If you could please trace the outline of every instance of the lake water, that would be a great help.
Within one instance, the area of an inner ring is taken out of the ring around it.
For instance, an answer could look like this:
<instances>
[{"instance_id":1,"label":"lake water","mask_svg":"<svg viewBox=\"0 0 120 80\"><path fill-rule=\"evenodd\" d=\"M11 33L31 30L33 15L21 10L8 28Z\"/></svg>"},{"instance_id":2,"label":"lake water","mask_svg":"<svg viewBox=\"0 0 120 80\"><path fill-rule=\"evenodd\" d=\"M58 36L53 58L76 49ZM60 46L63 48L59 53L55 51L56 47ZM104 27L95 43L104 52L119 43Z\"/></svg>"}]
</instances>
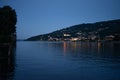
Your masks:
<instances>
[{"instance_id":1,"label":"lake water","mask_svg":"<svg viewBox=\"0 0 120 80\"><path fill-rule=\"evenodd\" d=\"M116 42L96 43L98 42L38 42L33 42L21 41L16 43L15 55L11 56L13 57L4 61L1 59L3 61L0 61L0 80L120 80L120 43Z\"/></svg>"}]
</instances>

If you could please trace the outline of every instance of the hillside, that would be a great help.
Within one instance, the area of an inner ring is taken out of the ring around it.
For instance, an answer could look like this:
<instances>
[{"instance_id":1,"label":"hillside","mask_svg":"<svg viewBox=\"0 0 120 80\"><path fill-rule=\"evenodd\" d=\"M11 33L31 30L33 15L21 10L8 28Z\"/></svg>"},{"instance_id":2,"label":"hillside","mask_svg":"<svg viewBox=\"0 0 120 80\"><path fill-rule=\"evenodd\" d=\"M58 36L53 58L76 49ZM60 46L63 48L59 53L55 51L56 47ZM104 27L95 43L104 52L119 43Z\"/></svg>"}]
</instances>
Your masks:
<instances>
[{"instance_id":1,"label":"hillside","mask_svg":"<svg viewBox=\"0 0 120 80\"><path fill-rule=\"evenodd\" d=\"M100 39L102 40L109 36L114 37L114 39L119 40L120 36L120 19L117 20L103 21L102 22L90 23L76 25L69 27L59 30L46 34L35 36L31 37L25 40L33 41L37 41L40 40L44 41L49 40L51 41L56 40L54 41L59 40L75 40L73 39L78 40L96 40Z\"/></svg>"}]
</instances>

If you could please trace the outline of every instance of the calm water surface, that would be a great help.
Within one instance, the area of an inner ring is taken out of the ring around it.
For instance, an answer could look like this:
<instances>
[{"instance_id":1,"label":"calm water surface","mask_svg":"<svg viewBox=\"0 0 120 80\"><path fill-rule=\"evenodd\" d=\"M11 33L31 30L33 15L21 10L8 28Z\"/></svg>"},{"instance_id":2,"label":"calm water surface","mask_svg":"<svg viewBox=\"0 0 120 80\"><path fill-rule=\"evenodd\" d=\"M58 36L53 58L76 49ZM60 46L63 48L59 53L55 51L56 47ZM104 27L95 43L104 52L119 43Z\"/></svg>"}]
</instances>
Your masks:
<instances>
[{"instance_id":1,"label":"calm water surface","mask_svg":"<svg viewBox=\"0 0 120 80\"><path fill-rule=\"evenodd\" d=\"M17 42L15 54L16 54L14 57L14 65L11 66L15 68L12 71L7 74L7 77L9 74L9 77L5 80L120 80L120 43L110 42L105 43L89 42Z\"/></svg>"}]
</instances>

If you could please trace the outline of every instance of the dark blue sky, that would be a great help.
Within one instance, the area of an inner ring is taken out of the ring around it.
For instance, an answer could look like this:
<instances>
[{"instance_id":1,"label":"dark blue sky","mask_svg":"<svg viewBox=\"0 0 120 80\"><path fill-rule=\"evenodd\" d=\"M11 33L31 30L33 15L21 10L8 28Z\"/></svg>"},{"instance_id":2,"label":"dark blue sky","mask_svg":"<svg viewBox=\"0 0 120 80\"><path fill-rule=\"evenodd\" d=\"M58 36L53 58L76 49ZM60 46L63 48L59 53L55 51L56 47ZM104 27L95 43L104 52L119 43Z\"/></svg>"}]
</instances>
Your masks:
<instances>
[{"instance_id":1,"label":"dark blue sky","mask_svg":"<svg viewBox=\"0 0 120 80\"><path fill-rule=\"evenodd\" d=\"M102 21L107 20L120 19L120 0L0 0L0 7L1 7L5 5L9 5L16 10L18 18L17 27L17 32L18 38L26 38L37 35L51 32L57 30L74 25L84 23L88 23Z\"/></svg>"}]
</instances>

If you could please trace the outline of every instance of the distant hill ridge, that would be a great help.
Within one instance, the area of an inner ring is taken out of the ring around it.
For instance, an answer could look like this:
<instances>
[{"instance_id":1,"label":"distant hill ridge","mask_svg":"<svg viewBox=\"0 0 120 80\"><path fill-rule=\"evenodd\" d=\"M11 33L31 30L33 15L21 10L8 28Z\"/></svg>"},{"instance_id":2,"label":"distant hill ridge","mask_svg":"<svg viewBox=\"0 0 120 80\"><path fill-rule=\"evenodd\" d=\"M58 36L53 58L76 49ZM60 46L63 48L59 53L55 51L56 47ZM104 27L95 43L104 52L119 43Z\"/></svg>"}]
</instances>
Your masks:
<instances>
[{"instance_id":1,"label":"distant hill ridge","mask_svg":"<svg viewBox=\"0 0 120 80\"><path fill-rule=\"evenodd\" d=\"M46 34L44 34L36 36L31 37L25 40L34 41L40 41L38 40L46 41L50 40L51 41L56 40L54 41L63 40L70 40L74 39L79 40L88 40L92 39L94 40L98 40L99 38L103 40L104 39L106 38L104 37L110 36L117 37L115 36L119 37L120 33L120 19L116 19L118 20L101 21L101 22L92 23L80 24L72 26L59 30Z\"/></svg>"}]
</instances>

